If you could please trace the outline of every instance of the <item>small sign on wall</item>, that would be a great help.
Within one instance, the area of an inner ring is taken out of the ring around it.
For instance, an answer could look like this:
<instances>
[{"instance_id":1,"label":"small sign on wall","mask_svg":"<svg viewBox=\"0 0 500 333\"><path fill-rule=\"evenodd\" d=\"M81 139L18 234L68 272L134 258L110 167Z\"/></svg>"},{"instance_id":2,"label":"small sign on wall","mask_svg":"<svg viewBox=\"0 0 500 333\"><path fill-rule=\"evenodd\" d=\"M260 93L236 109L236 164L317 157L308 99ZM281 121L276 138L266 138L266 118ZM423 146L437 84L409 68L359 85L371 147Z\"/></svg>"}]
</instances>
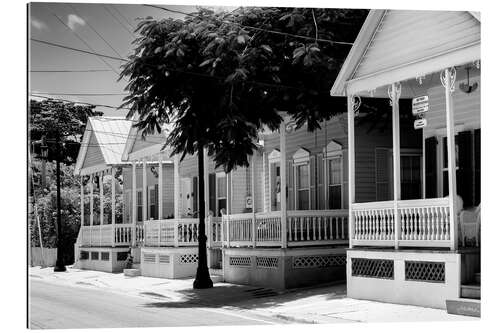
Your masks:
<instances>
[{"instance_id":1,"label":"small sign on wall","mask_svg":"<svg viewBox=\"0 0 500 333\"><path fill-rule=\"evenodd\" d=\"M252 208L252 198L251 196L247 196L245 202L246 206L244 207L248 208Z\"/></svg>"},{"instance_id":2,"label":"small sign on wall","mask_svg":"<svg viewBox=\"0 0 500 333\"><path fill-rule=\"evenodd\" d=\"M421 129L427 126L427 122L426 119L422 118L420 119L418 119L414 121L414 128L417 129Z\"/></svg>"},{"instance_id":3,"label":"small sign on wall","mask_svg":"<svg viewBox=\"0 0 500 333\"><path fill-rule=\"evenodd\" d=\"M423 96L421 96L413 98L412 101L412 111L413 115L417 116L426 113L429 109L429 99L427 95Z\"/></svg>"}]
</instances>

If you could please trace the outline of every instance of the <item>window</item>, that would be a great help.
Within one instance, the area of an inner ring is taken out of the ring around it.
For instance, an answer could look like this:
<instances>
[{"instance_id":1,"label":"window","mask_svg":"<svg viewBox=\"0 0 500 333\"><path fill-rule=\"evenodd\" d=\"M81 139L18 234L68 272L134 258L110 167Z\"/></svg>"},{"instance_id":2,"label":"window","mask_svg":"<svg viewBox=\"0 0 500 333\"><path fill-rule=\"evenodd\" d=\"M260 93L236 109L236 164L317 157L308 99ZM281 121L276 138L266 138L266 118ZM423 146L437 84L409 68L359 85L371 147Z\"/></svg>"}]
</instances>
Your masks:
<instances>
[{"instance_id":1,"label":"window","mask_svg":"<svg viewBox=\"0 0 500 333\"><path fill-rule=\"evenodd\" d=\"M309 209L309 205L310 187L309 183L310 179L309 170L309 164L296 165L297 192L297 210L305 210Z\"/></svg>"},{"instance_id":2,"label":"window","mask_svg":"<svg viewBox=\"0 0 500 333\"><path fill-rule=\"evenodd\" d=\"M225 173L217 173L216 176L216 192L217 212L216 216L221 216L221 210L223 210L226 214L227 212L227 177Z\"/></svg>"},{"instance_id":3,"label":"window","mask_svg":"<svg viewBox=\"0 0 500 333\"><path fill-rule=\"evenodd\" d=\"M154 220L158 219L158 186L156 183L156 185L149 187L149 218Z\"/></svg>"},{"instance_id":4,"label":"window","mask_svg":"<svg viewBox=\"0 0 500 333\"><path fill-rule=\"evenodd\" d=\"M281 209L281 193L282 185L281 187L280 168L280 161L281 155L279 149L275 149L268 155L269 175L269 193L270 211L276 211Z\"/></svg>"},{"instance_id":5,"label":"window","mask_svg":"<svg viewBox=\"0 0 500 333\"><path fill-rule=\"evenodd\" d=\"M341 209L342 203L342 159L341 156L327 159L328 173L328 209Z\"/></svg>"},{"instance_id":6,"label":"window","mask_svg":"<svg viewBox=\"0 0 500 333\"><path fill-rule=\"evenodd\" d=\"M306 210L310 209L311 198L311 194L310 190L311 186L310 181L311 181L310 174L310 152L304 148L300 148L293 156L293 162L295 173L295 187L296 199L295 206L297 210Z\"/></svg>"},{"instance_id":7,"label":"window","mask_svg":"<svg viewBox=\"0 0 500 333\"><path fill-rule=\"evenodd\" d=\"M143 221L143 216L142 212L143 206L143 201L142 190L138 190L137 193L137 221L139 222Z\"/></svg>"}]
</instances>

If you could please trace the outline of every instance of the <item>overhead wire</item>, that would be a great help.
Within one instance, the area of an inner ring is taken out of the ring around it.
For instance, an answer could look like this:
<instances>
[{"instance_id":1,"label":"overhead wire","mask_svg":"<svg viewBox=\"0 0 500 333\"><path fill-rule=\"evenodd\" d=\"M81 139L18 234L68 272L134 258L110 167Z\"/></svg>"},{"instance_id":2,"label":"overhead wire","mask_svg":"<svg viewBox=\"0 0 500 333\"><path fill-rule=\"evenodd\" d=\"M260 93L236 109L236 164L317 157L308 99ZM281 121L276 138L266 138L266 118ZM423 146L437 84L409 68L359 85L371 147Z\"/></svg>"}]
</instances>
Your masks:
<instances>
[{"instance_id":1,"label":"overhead wire","mask_svg":"<svg viewBox=\"0 0 500 333\"><path fill-rule=\"evenodd\" d=\"M109 10L105 4L102 4L103 8L108 12L119 25L123 28L133 37L135 37L134 36L133 32L126 27L113 13Z\"/></svg>"}]
</instances>

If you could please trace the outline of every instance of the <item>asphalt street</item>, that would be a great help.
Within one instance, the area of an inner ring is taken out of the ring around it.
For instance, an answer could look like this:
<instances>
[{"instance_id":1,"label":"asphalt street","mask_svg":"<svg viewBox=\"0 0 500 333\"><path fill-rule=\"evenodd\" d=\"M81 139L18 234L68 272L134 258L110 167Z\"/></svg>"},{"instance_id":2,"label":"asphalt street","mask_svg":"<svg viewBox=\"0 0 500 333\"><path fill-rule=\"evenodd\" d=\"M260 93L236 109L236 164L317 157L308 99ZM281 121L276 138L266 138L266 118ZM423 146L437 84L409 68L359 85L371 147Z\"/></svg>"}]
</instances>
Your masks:
<instances>
[{"instance_id":1,"label":"asphalt street","mask_svg":"<svg viewBox=\"0 0 500 333\"><path fill-rule=\"evenodd\" d=\"M123 295L118 293L77 286L59 285L42 281L31 279L30 284L30 326L34 329L104 328L139 327L198 326L212 325L216 326L235 325L249 325L282 324L286 322L277 319L269 318L221 307L197 306L184 305L177 303L171 306L164 302L157 302L150 298L135 296Z\"/></svg>"}]
</instances>

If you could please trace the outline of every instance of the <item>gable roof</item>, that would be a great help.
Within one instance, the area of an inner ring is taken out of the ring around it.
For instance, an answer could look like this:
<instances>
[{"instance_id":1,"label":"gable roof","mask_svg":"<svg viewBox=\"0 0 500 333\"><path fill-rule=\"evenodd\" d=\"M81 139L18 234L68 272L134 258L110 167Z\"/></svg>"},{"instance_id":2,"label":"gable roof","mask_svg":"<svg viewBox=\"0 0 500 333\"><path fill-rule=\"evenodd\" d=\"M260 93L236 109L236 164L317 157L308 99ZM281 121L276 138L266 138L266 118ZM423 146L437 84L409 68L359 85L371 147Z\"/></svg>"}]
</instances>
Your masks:
<instances>
[{"instance_id":1,"label":"gable roof","mask_svg":"<svg viewBox=\"0 0 500 333\"><path fill-rule=\"evenodd\" d=\"M125 147L126 139L130 130L132 122L124 118L112 117L89 117L82 140L76 163L74 175L82 175L108 168L109 166L122 164L121 157ZM93 163L85 163L90 156L95 156Z\"/></svg>"},{"instance_id":2,"label":"gable roof","mask_svg":"<svg viewBox=\"0 0 500 333\"><path fill-rule=\"evenodd\" d=\"M366 19L343 65L331 90L331 96L342 96L348 94L359 94L391 83L432 73L448 67L460 65L480 59L480 19L478 13L470 12L446 11L386 10L371 10Z\"/></svg>"}]
</instances>

